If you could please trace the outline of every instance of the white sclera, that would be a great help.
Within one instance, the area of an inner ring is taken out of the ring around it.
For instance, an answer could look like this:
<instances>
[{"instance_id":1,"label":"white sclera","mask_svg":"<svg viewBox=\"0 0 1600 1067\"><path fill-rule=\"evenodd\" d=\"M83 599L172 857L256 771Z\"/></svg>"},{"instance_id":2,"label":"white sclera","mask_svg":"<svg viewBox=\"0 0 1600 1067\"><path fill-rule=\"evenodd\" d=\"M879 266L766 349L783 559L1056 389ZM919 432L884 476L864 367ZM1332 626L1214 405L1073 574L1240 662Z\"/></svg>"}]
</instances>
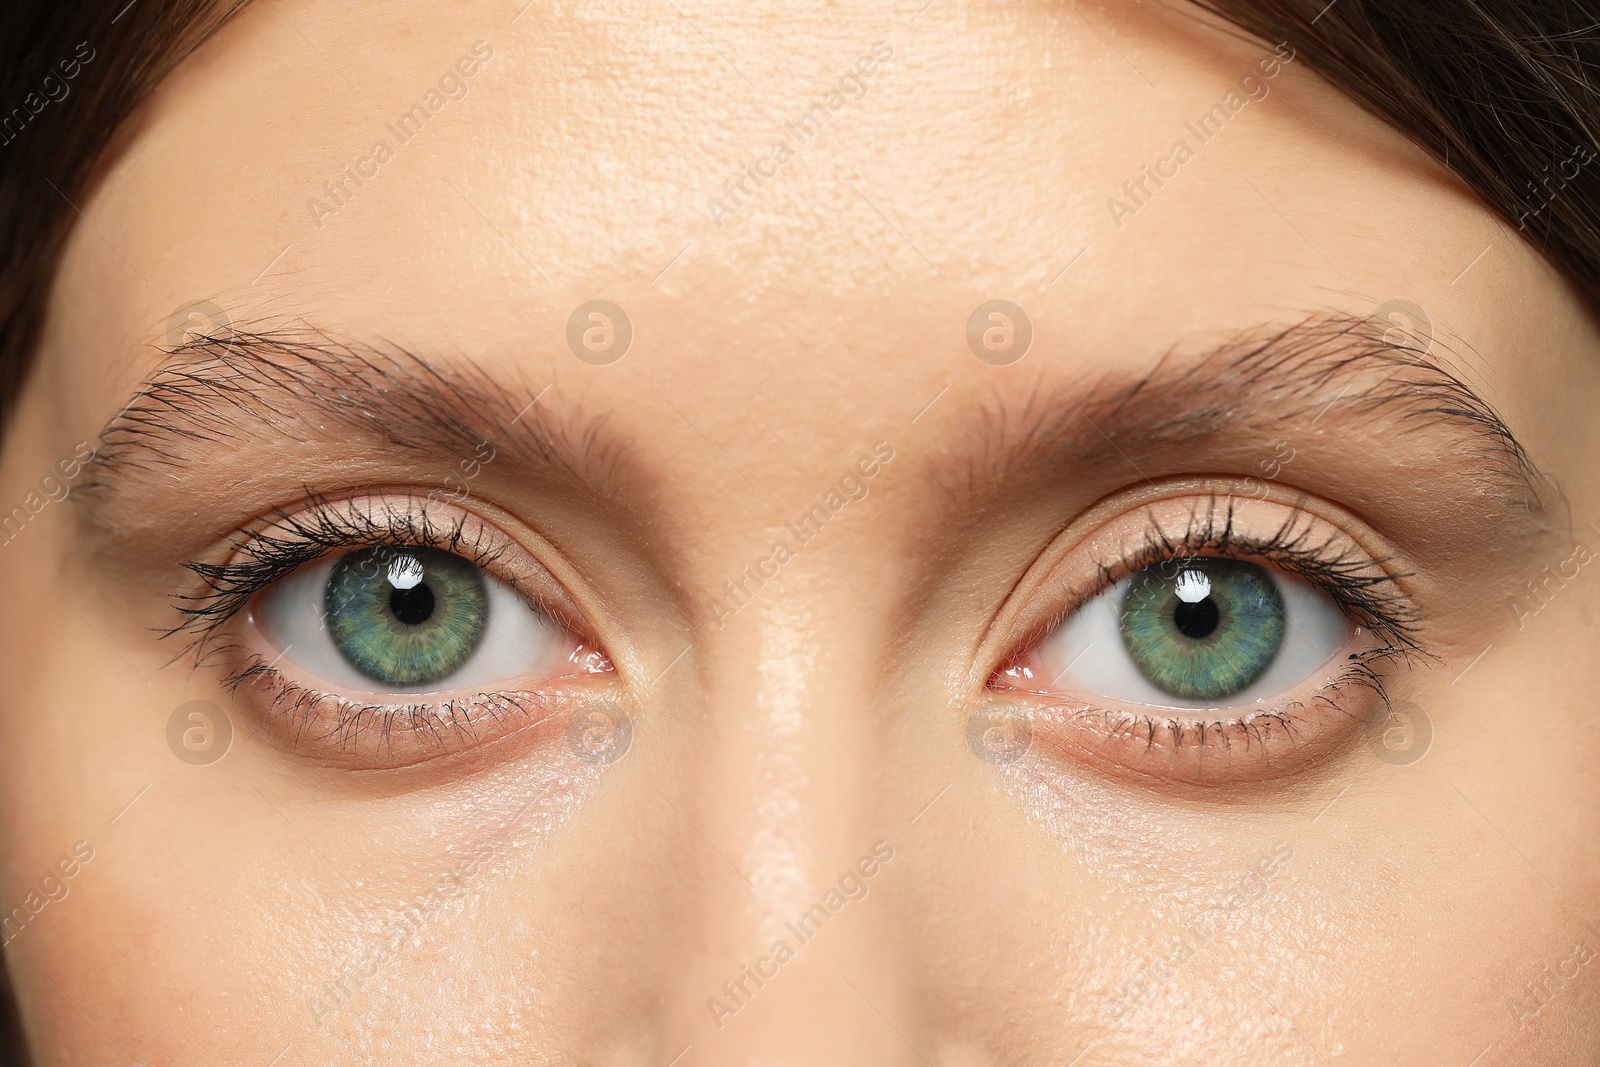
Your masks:
<instances>
[{"instance_id":1,"label":"white sclera","mask_svg":"<svg viewBox=\"0 0 1600 1067\"><path fill-rule=\"evenodd\" d=\"M304 565L265 594L254 609L255 622L280 655L278 669L287 662L318 680L346 691L382 698L409 698L430 693L463 691L484 692L513 687L520 680L547 678L559 671L565 646L565 633L507 584L485 575L489 619L480 643L466 662L449 676L426 686L383 688L383 683L362 673L341 653L323 617L328 579L338 554ZM396 587L410 588L423 578L416 566L405 566L406 556L391 565L389 578Z\"/></svg>"},{"instance_id":2,"label":"white sclera","mask_svg":"<svg viewBox=\"0 0 1600 1067\"><path fill-rule=\"evenodd\" d=\"M1286 615L1286 634L1282 646L1263 675L1239 693L1221 700L1190 701L1164 692L1144 677L1126 650L1121 636L1120 611L1129 586L1139 575L1131 575L1083 604L1040 643L1036 655L1043 685L1054 692L1164 708L1221 710L1246 708L1251 705L1266 707L1315 675L1348 644L1356 628L1329 597L1301 579L1263 568L1282 596ZM1200 591L1180 584L1180 598Z\"/></svg>"}]
</instances>

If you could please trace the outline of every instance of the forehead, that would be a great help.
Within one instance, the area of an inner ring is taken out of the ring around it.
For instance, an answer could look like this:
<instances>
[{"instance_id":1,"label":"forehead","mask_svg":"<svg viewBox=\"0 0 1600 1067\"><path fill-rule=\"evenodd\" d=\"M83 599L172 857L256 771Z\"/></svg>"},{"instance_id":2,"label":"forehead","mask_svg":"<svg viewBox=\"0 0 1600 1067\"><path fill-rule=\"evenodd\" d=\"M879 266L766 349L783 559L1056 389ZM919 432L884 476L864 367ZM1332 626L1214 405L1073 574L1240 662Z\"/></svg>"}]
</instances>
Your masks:
<instances>
[{"instance_id":1,"label":"forehead","mask_svg":"<svg viewBox=\"0 0 1600 1067\"><path fill-rule=\"evenodd\" d=\"M1328 307L1362 314L1394 296L1494 329L1448 282L1487 242L1492 223L1395 134L1364 115L1298 63L1184 14L1157 9L938 1L924 8L882 4L490 5L393 4L355 16L338 4L289 2L251 7L166 84L93 203L98 233L76 233L62 302L86 344L129 351L166 333L173 313L198 300L261 323L294 321L502 366L540 384L564 373L579 390L601 388L569 350L567 325L578 305L602 297L623 308L634 328L628 367L604 380L605 396L646 395L669 375L726 400L759 398L771 417L815 421L817 403L869 406L887 391L920 397L951 381L994 384L994 368L972 357L966 329L973 310L995 298L1024 306L1041 343L1021 375L1119 362L1140 367L1180 340ZM111 376L124 388L150 369L137 361ZM1507 268L1504 257L1478 267L1484 277Z\"/></svg>"}]
</instances>

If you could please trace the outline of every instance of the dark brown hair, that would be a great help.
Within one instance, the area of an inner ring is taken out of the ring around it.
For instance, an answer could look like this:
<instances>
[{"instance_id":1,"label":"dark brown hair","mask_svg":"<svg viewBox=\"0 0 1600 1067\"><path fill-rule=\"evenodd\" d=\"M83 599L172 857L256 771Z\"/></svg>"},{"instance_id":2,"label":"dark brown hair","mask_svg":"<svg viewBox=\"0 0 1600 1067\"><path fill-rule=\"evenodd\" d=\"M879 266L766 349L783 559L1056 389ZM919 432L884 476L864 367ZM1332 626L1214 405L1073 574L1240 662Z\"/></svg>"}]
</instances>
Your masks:
<instances>
[{"instance_id":1,"label":"dark brown hair","mask_svg":"<svg viewBox=\"0 0 1600 1067\"><path fill-rule=\"evenodd\" d=\"M1250 34L1269 42L1289 41L1309 67L1433 155L1578 284L1594 308L1600 300L1600 168L1585 164L1569 175L1568 160L1600 161L1600 101L1593 78L1600 73L1600 4L1588 0L1196 0Z\"/></svg>"},{"instance_id":2,"label":"dark brown hair","mask_svg":"<svg viewBox=\"0 0 1600 1067\"><path fill-rule=\"evenodd\" d=\"M1595 159L1600 112L1590 75L1600 76L1600 4L1585 0L1197 0L1204 7L1271 45L1287 40L1306 64L1431 153L1570 277L1593 303L1600 303L1600 182L1591 166L1568 176L1566 163L1580 150ZM83 0L6 0L0 7L0 343L0 432L29 367L48 293L66 236L129 119L156 84L235 12L246 0ZM5 1063L26 1063L14 1012L0 1003L0 1055Z\"/></svg>"},{"instance_id":3,"label":"dark brown hair","mask_svg":"<svg viewBox=\"0 0 1600 1067\"><path fill-rule=\"evenodd\" d=\"M0 6L0 440L9 425L9 413L33 358L47 297L63 246L94 179L115 147L117 134L154 87L246 0L147 0L61 3L48 0L8 0Z\"/></svg>"},{"instance_id":4,"label":"dark brown hair","mask_svg":"<svg viewBox=\"0 0 1600 1067\"><path fill-rule=\"evenodd\" d=\"M1564 164L1580 149L1595 158L1600 106L1589 79L1600 65L1600 5L1588 0L1457 0L1196 0L1202 6L1270 44L1288 40L1308 65L1432 154L1579 284L1591 301L1600 302L1600 186L1591 166L1569 177ZM65 239L120 130L155 85L247 0L118 0L64 4L32 0L9 0L0 7L0 408L0 438L37 343L45 301Z\"/></svg>"}]
</instances>

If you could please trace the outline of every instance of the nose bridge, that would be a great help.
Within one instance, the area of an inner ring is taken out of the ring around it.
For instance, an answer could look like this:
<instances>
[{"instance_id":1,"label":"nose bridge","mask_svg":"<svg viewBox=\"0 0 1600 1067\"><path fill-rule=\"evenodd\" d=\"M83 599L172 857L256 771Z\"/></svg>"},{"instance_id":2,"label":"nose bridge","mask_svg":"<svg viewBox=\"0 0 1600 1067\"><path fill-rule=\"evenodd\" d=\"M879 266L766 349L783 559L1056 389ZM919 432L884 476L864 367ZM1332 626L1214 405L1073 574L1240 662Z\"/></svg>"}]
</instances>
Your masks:
<instances>
[{"instance_id":1,"label":"nose bridge","mask_svg":"<svg viewBox=\"0 0 1600 1067\"><path fill-rule=\"evenodd\" d=\"M773 594L704 640L705 713L695 767L677 776L682 818L694 821L699 846L681 858L698 890L688 895L699 937L684 942L681 978L673 996L676 1027L691 1046L685 1063L899 1063L908 1050L859 990L885 990L897 980L887 973L882 883L894 874L893 845L876 832L878 799L870 787L879 717L861 705L866 656L831 615L809 596L804 614L792 606L800 600Z\"/></svg>"}]
</instances>

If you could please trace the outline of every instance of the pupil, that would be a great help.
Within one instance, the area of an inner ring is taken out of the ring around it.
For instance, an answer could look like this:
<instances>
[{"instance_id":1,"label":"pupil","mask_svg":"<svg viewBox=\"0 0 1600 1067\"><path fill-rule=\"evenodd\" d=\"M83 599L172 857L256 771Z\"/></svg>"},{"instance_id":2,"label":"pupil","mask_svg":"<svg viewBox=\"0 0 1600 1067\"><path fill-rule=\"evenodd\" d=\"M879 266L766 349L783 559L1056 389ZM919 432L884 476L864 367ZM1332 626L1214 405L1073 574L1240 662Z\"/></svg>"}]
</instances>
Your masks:
<instances>
[{"instance_id":1,"label":"pupil","mask_svg":"<svg viewBox=\"0 0 1600 1067\"><path fill-rule=\"evenodd\" d=\"M1215 630L1220 620L1219 611L1215 601L1211 596L1196 602L1179 602L1174 613L1174 621L1179 631L1186 637L1197 640L1207 637Z\"/></svg>"},{"instance_id":2,"label":"pupil","mask_svg":"<svg viewBox=\"0 0 1600 1067\"><path fill-rule=\"evenodd\" d=\"M393 588L390 597L390 607L393 614L399 621L408 625L418 625L426 621L433 613L434 605L434 596L429 586L423 582L409 588Z\"/></svg>"}]
</instances>

